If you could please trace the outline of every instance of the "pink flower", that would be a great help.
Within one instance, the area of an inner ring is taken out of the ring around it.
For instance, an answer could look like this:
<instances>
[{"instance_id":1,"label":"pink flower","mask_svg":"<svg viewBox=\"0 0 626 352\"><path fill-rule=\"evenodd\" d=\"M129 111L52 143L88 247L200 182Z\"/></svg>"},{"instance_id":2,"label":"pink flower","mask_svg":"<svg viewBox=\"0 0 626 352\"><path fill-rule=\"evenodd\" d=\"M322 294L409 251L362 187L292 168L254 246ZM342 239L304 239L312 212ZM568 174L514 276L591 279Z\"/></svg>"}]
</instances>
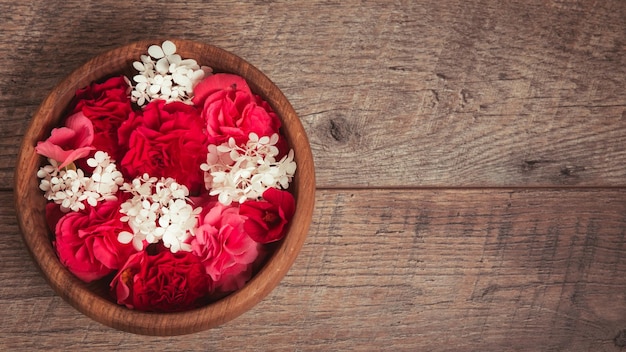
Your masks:
<instances>
[{"instance_id":1,"label":"pink flower","mask_svg":"<svg viewBox=\"0 0 626 352\"><path fill-rule=\"evenodd\" d=\"M129 231L130 229L126 223L120 221L121 215L119 211L121 201L106 201L99 204L95 207L87 207L79 212L70 212L61 217L56 224L54 245L60 260L72 273L85 282L89 282L101 278L122 267L130 255L136 252L132 245L120 243L117 239L119 231Z\"/></svg>"},{"instance_id":2,"label":"pink flower","mask_svg":"<svg viewBox=\"0 0 626 352\"><path fill-rule=\"evenodd\" d=\"M78 159L83 158L89 155L90 151L94 149L91 145L94 138L94 132L92 123L82 112L78 112L67 118L64 127L54 128L51 132L51 136L45 141L39 142L35 148L37 153L57 161L60 169L64 167Z\"/></svg>"},{"instance_id":3,"label":"pink flower","mask_svg":"<svg viewBox=\"0 0 626 352\"><path fill-rule=\"evenodd\" d=\"M268 103L258 96L253 94L245 80L239 76L231 74L214 74L201 81L194 89L193 103L201 109L201 115L205 121L209 143L218 145L233 137L238 144L245 143L248 139L249 134L253 132L260 136L270 136L278 131L281 125L280 121Z\"/></svg>"},{"instance_id":4,"label":"pink flower","mask_svg":"<svg viewBox=\"0 0 626 352\"><path fill-rule=\"evenodd\" d=\"M154 100L144 107L143 112L132 113L129 119L122 124L118 133L119 141L128 148L126 153L119 164L124 175L130 179L147 173L152 177L172 177L180 184L185 185L189 190L191 194L198 194L204 187L204 175L199 165L206 161L207 145L203 121L194 107L181 102L166 103L162 100Z\"/></svg>"},{"instance_id":5,"label":"pink flower","mask_svg":"<svg viewBox=\"0 0 626 352\"><path fill-rule=\"evenodd\" d=\"M259 256L259 245L247 235L243 228L244 219L238 212L238 208L234 206L225 206L217 202L211 202L203 206L203 212L200 216L199 223L195 236L191 241L192 253L199 257L204 266L206 272L213 281L213 291L228 292L241 288L250 279L252 271L251 266Z\"/></svg>"},{"instance_id":6,"label":"pink flower","mask_svg":"<svg viewBox=\"0 0 626 352\"><path fill-rule=\"evenodd\" d=\"M291 193L273 188L269 188L263 194L263 200L259 201L254 201L250 200L241 204L239 213L246 218L244 225L244 229L249 236L257 242L264 244L280 240L284 235L285 227L292 217L295 211L295 201Z\"/></svg>"},{"instance_id":7,"label":"pink flower","mask_svg":"<svg viewBox=\"0 0 626 352\"><path fill-rule=\"evenodd\" d=\"M116 298L118 303L137 310L162 312L181 311L196 307L204 303L203 299L208 293L208 281L202 265L197 257L191 253L182 251L174 253L165 248L157 246L157 254L145 250L132 255L110 283L111 291Z\"/></svg>"},{"instance_id":8,"label":"pink flower","mask_svg":"<svg viewBox=\"0 0 626 352\"><path fill-rule=\"evenodd\" d=\"M92 122L94 131L93 147L98 150L107 152L113 160L120 160L124 153L121 149L118 142L117 133L120 126L129 116L132 111L131 102L129 96L129 85L122 75L108 79L102 83L94 83L76 92L76 105L74 108L74 113L81 112Z\"/></svg>"}]
</instances>

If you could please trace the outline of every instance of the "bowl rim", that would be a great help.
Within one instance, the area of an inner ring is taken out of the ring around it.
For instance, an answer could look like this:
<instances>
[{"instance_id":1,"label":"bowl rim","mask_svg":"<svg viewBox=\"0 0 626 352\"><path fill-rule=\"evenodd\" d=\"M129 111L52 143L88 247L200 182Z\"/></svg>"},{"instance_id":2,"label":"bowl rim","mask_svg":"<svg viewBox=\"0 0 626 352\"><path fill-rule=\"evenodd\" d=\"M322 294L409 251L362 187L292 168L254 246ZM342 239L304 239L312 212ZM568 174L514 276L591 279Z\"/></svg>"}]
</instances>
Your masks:
<instances>
[{"instance_id":1,"label":"bowl rim","mask_svg":"<svg viewBox=\"0 0 626 352\"><path fill-rule=\"evenodd\" d=\"M178 53L187 58L195 58L200 64L211 66L216 70L237 74L245 78L253 92L262 96L273 108L283 123L282 131L294 151L294 159L298 166L291 188L296 200L296 210L283 240L277 244L275 251L252 279L242 288L227 296L205 306L188 311L172 313L158 313L134 311L106 299L94 291L92 286L79 280L60 263L52 246L45 220L45 200L38 187L36 172L43 158L36 154L34 149L36 142L47 136L52 128L58 125L76 90L129 67L153 44L161 44L163 39L135 41L104 52L90 59L61 80L42 102L33 115L21 143L14 175L14 198L18 223L23 240L35 264L56 293L82 313L99 322L117 329L137 334L167 336L194 333L218 326L242 314L258 303L277 286L294 262L306 238L312 219L316 189L313 157L307 135L293 107L277 86L261 71L235 54L210 44L184 39L168 39L176 44ZM208 56L210 62L201 62L203 56Z\"/></svg>"}]
</instances>

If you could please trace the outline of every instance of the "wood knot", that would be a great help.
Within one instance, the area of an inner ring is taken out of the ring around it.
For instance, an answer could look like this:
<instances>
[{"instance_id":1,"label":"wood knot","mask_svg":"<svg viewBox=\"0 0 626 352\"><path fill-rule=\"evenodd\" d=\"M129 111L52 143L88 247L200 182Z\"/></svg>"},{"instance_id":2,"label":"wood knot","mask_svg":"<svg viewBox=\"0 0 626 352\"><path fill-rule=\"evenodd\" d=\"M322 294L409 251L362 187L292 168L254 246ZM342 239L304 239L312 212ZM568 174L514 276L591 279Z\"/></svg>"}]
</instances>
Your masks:
<instances>
[{"instance_id":1,"label":"wood knot","mask_svg":"<svg viewBox=\"0 0 626 352\"><path fill-rule=\"evenodd\" d=\"M578 173L586 170L586 168L582 166L565 166L560 169L560 175L563 177L573 177L577 176Z\"/></svg>"},{"instance_id":2,"label":"wood knot","mask_svg":"<svg viewBox=\"0 0 626 352\"><path fill-rule=\"evenodd\" d=\"M338 142L343 143L347 143L350 137L353 132L345 118L341 117L336 118L329 120L329 131L332 138Z\"/></svg>"},{"instance_id":3,"label":"wood knot","mask_svg":"<svg viewBox=\"0 0 626 352\"><path fill-rule=\"evenodd\" d=\"M613 339L615 346L616 346L621 348L626 347L626 329L622 330L618 333L618 335Z\"/></svg>"},{"instance_id":4,"label":"wood knot","mask_svg":"<svg viewBox=\"0 0 626 352\"><path fill-rule=\"evenodd\" d=\"M472 95L471 94L468 90L464 89L461 89L459 93L459 97L461 102L460 104L462 108L463 107L469 104L472 99Z\"/></svg>"},{"instance_id":5,"label":"wood knot","mask_svg":"<svg viewBox=\"0 0 626 352\"><path fill-rule=\"evenodd\" d=\"M398 71L403 72L410 71L410 69L406 67L400 66L391 66L387 68L392 71Z\"/></svg>"},{"instance_id":6,"label":"wood knot","mask_svg":"<svg viewBox=\"0 0 626 352\"><path fill-rule=\"evenodd\" d=\"M523 160L521 166L522 173L523 172L529 172L539 167L543 164L548 164L553 162L551 160L539 159L535 159L533 160Z\"/></svg>"}]
</instances>

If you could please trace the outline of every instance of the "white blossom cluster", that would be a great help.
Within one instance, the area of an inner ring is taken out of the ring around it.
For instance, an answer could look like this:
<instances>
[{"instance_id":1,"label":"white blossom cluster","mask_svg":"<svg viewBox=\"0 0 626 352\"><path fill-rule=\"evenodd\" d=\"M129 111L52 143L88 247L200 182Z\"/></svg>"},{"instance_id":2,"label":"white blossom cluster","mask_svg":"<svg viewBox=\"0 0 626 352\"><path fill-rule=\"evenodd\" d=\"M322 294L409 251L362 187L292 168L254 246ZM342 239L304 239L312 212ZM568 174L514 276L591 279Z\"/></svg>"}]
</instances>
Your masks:
<instances>
[{"instance_id":1,"label":"white blossom cluster","mask_svg":"<svg viewBox=\"0 0 626 352\"><path fill-rule=\"evenodd\" d=\"M254 133L250 133L248 142L243 146L238 146L232 137L226 142L220 145L208 145L207 162L200 165L204 173L205 186L210 195L218 195L218 201L225 205L229 205L234 201L242 203L249 199L255 200L260 198L266 189L271 187L286 189L295 174L296 166L293 150L276 162L279 151L276 145L279 139L278 134L274 134L270 137L266 136L260 137Z\"/></svg>"},{"instance_id":2,"label":"white blossom cluster","mask_svg":"<svg viewBox=\"0 0 626 352\"><path fill-rule=\"evenodd\" d=\"M37 175L41 180L39 188L44 191L46 199L58 204L63 212L85 210L84 200L91 206L95 206L99 201L116 200L116 193L124 181L123 176L117 169L115 164L111 162L109 155L105 152L97 151L93 157L87 160L88 165L94 168L91 176L85 176L83 170L77 169L73 163L61 169L58 168L59 162L49 158L49 164L40 168Z\"/></svg>"},{"instance_id":3,"label":"white blossom cluster","mask_svg":"<svg viewBox=\"0 0 626 352\"><path fill-rule=\"evenodd\" d=\"M131 93L131 100L141 106L155 99L161 99L167 102L178 101L189 103L193 93L193 89L204 77L212 72L211 68L204 66L200 67L195 59L184 59L176 53L176 45L170 41L164 41L161 46L155 45L149 46L148 55L141 55L141 61L133 61L133 66L139 73L132 78L136 83Z\"/></svg>"},{"instance_id":4,"label":"white blossom cluster","mask_svg":"<svg viewBox=\"0 0 626 352\"><path fill-rule=\"evenodd\" d=\"M145 174L141 177L137 177L130 183L123 183L122 190L131 193L132 197L121 205L120 211L123 215L121 220L128 223L133 232L123 231L118 234L118 241L125 244L132 242L134 247L139 251L143 249L144 241L148 243L156 243L162 239L164 245L174 253L180 251L191 251L191 246L186 242L194 233L194 229L197 224L196 216L202 211L201 207L194 208L187 202L189 193L187 187L179 184L172 178L156 178Z\"/></svg>"}]
</instances>

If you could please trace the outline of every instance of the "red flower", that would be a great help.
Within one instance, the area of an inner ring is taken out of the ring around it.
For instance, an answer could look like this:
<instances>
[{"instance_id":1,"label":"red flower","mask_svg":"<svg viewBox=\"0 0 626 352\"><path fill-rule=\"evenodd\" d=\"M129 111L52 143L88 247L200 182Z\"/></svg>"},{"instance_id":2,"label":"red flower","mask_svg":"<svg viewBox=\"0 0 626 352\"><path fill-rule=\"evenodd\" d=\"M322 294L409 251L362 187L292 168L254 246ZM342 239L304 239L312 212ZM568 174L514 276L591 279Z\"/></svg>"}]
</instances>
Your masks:
<instances>
[{"instance_id":1,"label":"red flower","mask_svg":"<svg viewBox=\"0 0 626 352\"><path fill-rule=\"evenodd\" d=\"M195 105L201 108L201 114L205 121L209 143L218 145L233 137L238 144L245 143L248 139L249 134L253 132L260 136L270 136L278 131L281 125L280 121L268 103L252 93L246 81L240 76L229 74L215 74L206 78L194 88L194 96L192 100Z\"/></svg>"},{"instance_id":2,"label":"red flower","mask_svg":"<svg viewBox=\"0 0 626 352\"><path fill-rule=\"evenodd\" d=\"M191 240L192 252L200 258L206 272L213 281L212 291L229 292L240 288L251 278L251 265L259 255L259 245L246 234L243 228L243 218L239 215L237 206L226 206L216 202L211 202L203 206L203 212L200 216L199 222L195 237Z\"/></svg>"},{"instance_id":3,"label":"red flower","mask_svg":"<svg viewBox=\"0 0 626 352\"><path fill-rule=\"evenodd\" d=\"M98 150L107 152L113 160L120 160L124 153L121 149L118 142L117 132L120 126L128 117L132 110L131 103L128 92L130 88L123 75L111 78L100 84L94 83L76 92L76 105L73 112L81 112L92 122L94 130L94 137L92 145Z\"/></svg>"},{"instance_id":4,"label":"red flower","mask_svg":"<svg viewBox=\"0 0 626 352\"><path fill-rule=\"evenodd\" d=\"M128 225L120 220L121 215L119 211L121 201L107 201L99 204L95 207L89 207L79 212L70 212L61 217L56 224L55 231L56 236L54 245L60 260L72 273L82 280L88 282L101 278L115 270L121 268L131 254L136 252L131 244L122 244L117 240L119 231L130 231ZM55 216L51 213L51 218Z\"/></svg>"},{"instance_id":5,"label":"red flower","mask_svg":"<svg viewBox=\"0 0 626 352\"><path fill-rule=\"evenodd\" d=\"M94 132L92 123L81 111L68 117L64 127L55 128L51 131L51 135L47 140L38 142L35 149L37 153L57 161L60 164L58 168L62 168L78 159L89 156L90 151L94 149L91 145L94 138Z\"/></svg>"},{"instance_id":6,"label":"red flower","mask_svg":"<svg viewBox=\"0 0 626 352\"><path fill-rule=\"evenodd\" d=\"M46 222L50 231L54 233L55 231L56 225L58 222L66 213L61 210L60 205L53 202L48 202L46 205L45 212L46 218Z\"/></svg>"},{"instance_id":7,"label":"red flower","mask_svg":"<svg viewBox=\"0 0 626 352\"><path fill-rule=\"evenodd\" d=\"M192 106L179 102L166 103L162 100L154 100L144 107L143 112L132 113L127 121L123 123L119 130L119 141L123 144L128 146L128 151L120 162L121 169L125 176L131 179L147 173L152 177L172 177L180 184L186 185L192 195L198 193L204 188L204 177L199 165L206 161L207 145L203 122L196 109Z\"/></svg>"},{"instance_id":8,"label":"red flower","mask_svg":"<svg viewBox=\"0 0 626 352\"><path fill-rule=\"evenodd\" d=\"M244 228L247 234L255 241L264 244L280 240L284 235L284 231L285 227L292 217L295 211L295 201L291 193L273 188L269 188L264 192L262 201L247 201L240 205L240 214L246 217L244 224Z\"/></svg>"},{"instance_id":9,"label":"red flower","mask_svg":"<svg viewBox=\"0 0 626 352\"><path fill-rule=\"evenodd\" d=\"M145 251L138 252L130 257L127 262L114 278L110 285L112 293L116 298L118 304L122 304L132 309L161 312L174 311L182 311L199 306L208 292L208 284L204 269L198 258L190 252L180 251L174 254L169 249L161 248L158 253L152 255Z\"/></svg>"}]
</instances>

